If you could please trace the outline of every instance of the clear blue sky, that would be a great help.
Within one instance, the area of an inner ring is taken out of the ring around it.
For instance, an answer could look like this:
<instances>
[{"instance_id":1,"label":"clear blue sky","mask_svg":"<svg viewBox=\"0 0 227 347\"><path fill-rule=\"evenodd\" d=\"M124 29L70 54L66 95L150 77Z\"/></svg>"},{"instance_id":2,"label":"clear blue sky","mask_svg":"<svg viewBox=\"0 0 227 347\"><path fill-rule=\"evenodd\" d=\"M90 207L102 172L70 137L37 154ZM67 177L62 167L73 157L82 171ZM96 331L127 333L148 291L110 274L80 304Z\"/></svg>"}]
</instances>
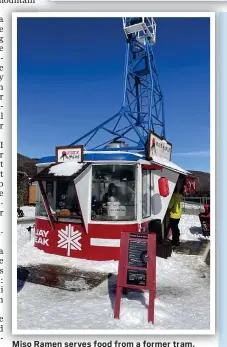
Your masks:
<instances>
[{"instance_id":1,"label":"clear blue sky","mask_svg":"<svg viewBox=\"0 0 227 347\"><path fill-rule=\"evenodd\" d=\"M121 105L123 96L123 80L125 49L125 40L121 18L18 18L18 152L29 157L40 157L54 154L56 145L67 145L118 111ZM210 18L155 18L157 25L157 42L154 48L157 67L165 100L165 110L167 139L173 144L173 153L172 160L186 169L200 170L209 172L210 159L209 155L210 139Z\"/></svg>"}]
</instances>

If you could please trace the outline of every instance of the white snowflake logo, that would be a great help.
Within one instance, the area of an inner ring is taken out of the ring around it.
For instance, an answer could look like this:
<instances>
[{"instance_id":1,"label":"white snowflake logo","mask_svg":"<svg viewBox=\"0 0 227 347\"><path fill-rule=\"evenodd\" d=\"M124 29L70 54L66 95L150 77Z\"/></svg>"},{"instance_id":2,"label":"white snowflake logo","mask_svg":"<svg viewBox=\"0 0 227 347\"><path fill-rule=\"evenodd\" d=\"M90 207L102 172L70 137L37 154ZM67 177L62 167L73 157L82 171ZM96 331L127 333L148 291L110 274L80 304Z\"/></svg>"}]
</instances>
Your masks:
<instances>
[{"instance_id":1,"label":"white snowflake logo","mask_svg":"<svg viewBox=\"0 0 227 347\"><path fill-rule=\"evenodd\" d=\"M72 249L81 251L81 243L79 242L81 239L81 235L82 233L78 231L79 230L74 231L74 227L70 224L64 229L58 230L58 236L60 239L58 242L58 247L61 248L66 248L67 250L67 256L70 256L70 250Z\"/></svg>"}]
</instances>

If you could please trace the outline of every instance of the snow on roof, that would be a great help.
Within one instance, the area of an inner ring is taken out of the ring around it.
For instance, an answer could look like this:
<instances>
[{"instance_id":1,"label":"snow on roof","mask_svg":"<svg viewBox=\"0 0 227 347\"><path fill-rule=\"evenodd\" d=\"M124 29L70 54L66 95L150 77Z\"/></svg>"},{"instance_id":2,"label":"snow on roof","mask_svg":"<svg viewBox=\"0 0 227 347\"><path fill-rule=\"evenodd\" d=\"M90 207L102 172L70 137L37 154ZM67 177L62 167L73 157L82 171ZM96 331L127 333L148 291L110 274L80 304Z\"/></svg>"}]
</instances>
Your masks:
<instances>
[{"instance_id":1,"label":"snow on roof","mask_svg":"<svg viewBox=\"0 0 227 347\"><path fill-rule=\"evenodd\" d=\"M152 162L156 163L162 166L170 169L171 170L179 172L183 174L188 175L191 173L183 169L171 161L168 160L164 158L161 158L157 156L152 156Z\"/></svg>"},{"instance_id":2,"label":"snow on roof","mask_svg":"<svg viewBox=\"0 0 227 347\"><path fill-rule=\"evenodd\" d=\"M53 174L57 176L70 176L78 172L83 166L84 165L76 162L67 162L65 163L61 163L53 166L49 169L49 173Z\"/></svg>"}]
</instances>

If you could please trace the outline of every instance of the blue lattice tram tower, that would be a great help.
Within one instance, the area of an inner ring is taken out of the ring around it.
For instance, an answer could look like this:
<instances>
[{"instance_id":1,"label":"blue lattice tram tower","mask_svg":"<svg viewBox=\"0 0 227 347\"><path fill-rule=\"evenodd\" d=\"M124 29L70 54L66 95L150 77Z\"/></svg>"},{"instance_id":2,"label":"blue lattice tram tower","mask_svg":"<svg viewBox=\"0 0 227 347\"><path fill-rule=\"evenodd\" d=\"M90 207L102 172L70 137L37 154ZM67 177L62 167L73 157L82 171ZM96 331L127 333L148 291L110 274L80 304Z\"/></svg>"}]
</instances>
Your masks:
<instances>
[{"instance_id":1,"label":"blue lattice tram tower","mask_svg":"<svg viewBox=\"0 0 227 347\"><path fill-rule=\"evenodd\" d=\"M71 145L82 144L88 150L108 150L110 142L128 142L128 149L141 152L144 151L148 133L152 131L165 139L166 135L165 130L165 126L163 97L158 78L153 49L156 39L156 24L153 18L147 17L123 17L123 27L126 37L126 51L124 81L124 93L122 106L119 112L83 136L75 140ZM105 142L97 144L97 138L100 138L100 132L107 133L101 138L105 138Z\"/></svg>"}]
</instances>

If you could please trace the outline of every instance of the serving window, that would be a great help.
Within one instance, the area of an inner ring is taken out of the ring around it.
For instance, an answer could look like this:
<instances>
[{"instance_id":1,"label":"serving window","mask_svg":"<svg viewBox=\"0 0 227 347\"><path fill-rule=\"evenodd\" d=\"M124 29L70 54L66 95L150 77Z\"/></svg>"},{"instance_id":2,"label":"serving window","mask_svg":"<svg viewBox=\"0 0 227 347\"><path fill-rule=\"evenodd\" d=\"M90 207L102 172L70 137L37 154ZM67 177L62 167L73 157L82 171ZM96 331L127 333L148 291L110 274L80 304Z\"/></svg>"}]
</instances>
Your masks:
<instances>
[{"instance_id":1,"label":"serving window","mask_svg":"<svg viewBox=\"0 0 227 347\"><path fill-rule=\"evenodd\" d=\"M91 213L91 219L98 221L131 221L136 219L136 165L93 165L92 170L92 190Z\"/></svg>"},{"instance_id":2,"label":"serving window","mask_svg":"<svg viewBox=\"0 0 227 347\"><path fill-rule=\"evenodd\" d=\"M50 208L52 214L63 218L66 217L70 218L71 217L80 216L81 214L80 208L77 199L76 191L75 186L73 180L64 180L59 181L42 181L43 185ZM47 216L47 214L40 189L38 189L37 201L36 208L36 216Z\"/></svg>"},{"instance_id":3,"label":"serving window","mask_svg":"<svg viewBox=\"0 0 227 347\"><path fill-rule=\"evenodd\" d=\"M50 206L50 208L52 212L55 210L54 193L54 182L42 181L42 184L46 193L48 202ZM40 191L38 184L37 186L37 195L36 208L35 212L36 216L46 216L47 218L47 213L45 207L41 192Z\"/></svg>"}]
</instances>

